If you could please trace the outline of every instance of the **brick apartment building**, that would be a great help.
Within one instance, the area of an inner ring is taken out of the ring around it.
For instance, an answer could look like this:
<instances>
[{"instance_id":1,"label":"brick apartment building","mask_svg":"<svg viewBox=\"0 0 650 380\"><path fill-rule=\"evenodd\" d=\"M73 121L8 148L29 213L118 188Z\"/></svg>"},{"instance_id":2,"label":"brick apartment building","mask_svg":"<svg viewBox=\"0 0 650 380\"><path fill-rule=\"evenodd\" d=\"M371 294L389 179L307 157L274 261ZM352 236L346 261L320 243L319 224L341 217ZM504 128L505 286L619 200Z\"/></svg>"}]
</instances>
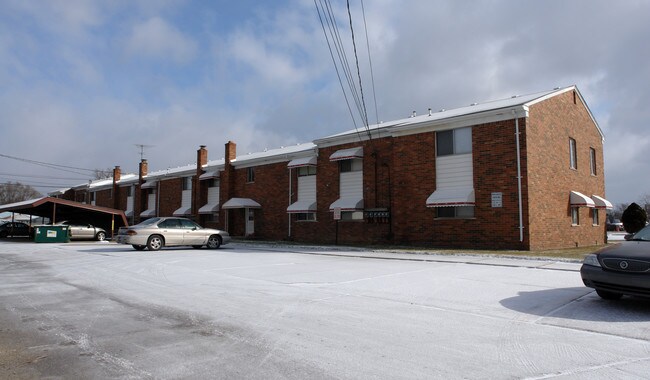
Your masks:
<instances>
[{"instance_id":1,"label":"brick apartment building","mask_svg":"<svg viewBox=\"0 0 650 380\"><path fill-rule=\"evenodd\" d=\"M226 142L224 160L209 161L206 146L198 148L196 165L149 173L147 160L142 160L138 174L122 174L119 167L115 167L112 179L83 184L53 195L83 202L125 210L131 224L155 216L179 215L191 218L206 226L227 229L233 236L332 244L413 244L443 247L534 250L599 245L605 242L605 209L613 207L605 198L602 132L577 88L573 86L550 91L409 117L319 139L312 142L246 155L237 155L235 142Z\"/></svg>"}]
</instances>

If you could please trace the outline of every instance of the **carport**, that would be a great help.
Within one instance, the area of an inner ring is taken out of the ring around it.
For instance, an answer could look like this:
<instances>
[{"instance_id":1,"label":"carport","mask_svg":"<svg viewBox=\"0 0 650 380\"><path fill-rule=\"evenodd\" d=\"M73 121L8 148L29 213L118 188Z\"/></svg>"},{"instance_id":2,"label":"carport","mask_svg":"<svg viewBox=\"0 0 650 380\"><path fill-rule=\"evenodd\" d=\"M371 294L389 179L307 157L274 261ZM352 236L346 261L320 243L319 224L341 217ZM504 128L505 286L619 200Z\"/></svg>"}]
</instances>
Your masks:
<instances>
[{"instance_id":1,"label":"carport","mask_svg":"<svg viewBox=\"0 0 650 380\"><path fill-rule=\"evenodd\" d=\"M32 215L49 218L52 224L65 220L89 223L102 228L110 232L111 236L121 226L129 226L124 211L110 208L85 204L68 200L50 197L39 198L0 206L0 212L8 212Z\"/></svg>"}]
</instances>

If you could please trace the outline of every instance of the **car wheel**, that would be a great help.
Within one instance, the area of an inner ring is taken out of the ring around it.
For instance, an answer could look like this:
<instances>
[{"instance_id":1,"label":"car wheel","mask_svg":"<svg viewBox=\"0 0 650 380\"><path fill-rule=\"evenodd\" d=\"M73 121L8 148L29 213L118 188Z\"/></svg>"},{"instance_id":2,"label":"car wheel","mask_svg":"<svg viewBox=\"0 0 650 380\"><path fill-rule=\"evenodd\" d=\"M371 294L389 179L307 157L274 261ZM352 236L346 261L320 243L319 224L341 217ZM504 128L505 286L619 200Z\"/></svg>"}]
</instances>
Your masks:
<instances>
[{"instance_id":1,"label":"car wheel","mask_svg":"<svg viewBox=\"0 0 650 380\"><path fill-rule=\"evenodd\" d=\"M620 299L623 295L624 294L610 292L604 290L596 289L596 293L602 298L608 300L616 300Z\"/></svg>"},{"instance_id":2,"label":"car wheel","mask_svg":"<svg viewBox=\"0 0 650 380\"><path fill-rule=\"evenodd\" d=\"M147 247L143 245L132 245L132 247L136 250L141 251L145 249Z\"/></svg>"},{"instance_id":3,"label":"car wheel","mask_svg":"<svg viewBox=\"0 0 650 380\"><path fill-rule=\"evenodd\" d=\"M192 245L192 248L197 249L203 248L202 247L202 245Z\"/></svg>"},{"instance_id":4,"label":"car wheel","mask_svg":"<svg viewBox=\"0 0 650 380\"><path fill-rule=\"evenodd\" d=\"M161 235L153 235L151 236L150 236L147 242L147 246L148 250L152 251L156 251L160 249L164 246L164 241Z\"/></svg>"},{"instance_id":5,"label":"car wheel","mask_svg":"<svg viewBox=\"0 0 650 380\"><path fill-rule=\"evenodd\" d=\"M101 232L101 231L97 233L95 237L97 241L104 241L106 237L106 236L105 232Z\"/></svg>"},{"instance_id":6,"label":"car wheel","mask_svg":"<svg viewBox=\"0 0 650 380\"><path fill-rule=\"evenodd\" d=\"M210 249L217 249L220 247L221 243L221 237L218 235L211 235L208 240L206 246Z\"/></svg>"}]
</instances>

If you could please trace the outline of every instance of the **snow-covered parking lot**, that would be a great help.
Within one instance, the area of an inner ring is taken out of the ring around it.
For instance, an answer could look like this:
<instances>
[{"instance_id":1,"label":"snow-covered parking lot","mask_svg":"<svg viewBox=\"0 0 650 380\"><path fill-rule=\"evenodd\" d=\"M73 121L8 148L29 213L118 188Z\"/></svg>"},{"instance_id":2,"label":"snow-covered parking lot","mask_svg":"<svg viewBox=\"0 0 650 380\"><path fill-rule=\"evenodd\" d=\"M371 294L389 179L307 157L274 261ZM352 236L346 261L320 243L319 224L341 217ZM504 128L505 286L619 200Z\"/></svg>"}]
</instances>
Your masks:
<instances>
[{"instance_id":1,"label":"snow-covered parking lot","mask_svg":"<svg viewBox=\"0 0 650 380\"><path fill-rule=\"evenodd\" d=\"M603 301L581 283L578 264L463 256L421 256L309 248L232 244L218 250L168 249L153 253L111 243L44 244L0 242L0 376L70 378L157 378L360 379L467 378L476 379L569 378L573 379L650 378L650 301L627 297L617 302Z\"/></svg>"}]
</instances>

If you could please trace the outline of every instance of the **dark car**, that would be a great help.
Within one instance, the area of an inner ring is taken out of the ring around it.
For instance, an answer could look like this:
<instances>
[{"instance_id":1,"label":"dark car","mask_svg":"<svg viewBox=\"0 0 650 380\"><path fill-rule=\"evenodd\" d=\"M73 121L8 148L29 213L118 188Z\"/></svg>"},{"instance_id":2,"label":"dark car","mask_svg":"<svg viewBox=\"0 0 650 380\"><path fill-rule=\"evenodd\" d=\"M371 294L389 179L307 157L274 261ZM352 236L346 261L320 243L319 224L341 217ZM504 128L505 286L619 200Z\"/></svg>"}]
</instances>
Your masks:
<instances>
[{"instance_id":1,"label":"dark car","mask_svg":"<svg viewBox=\"0 0 650 380\"><path fill-rule=\"evenodd\" d=\"M9 236L31 236L32 229L28 224L21 222L7 222L0 225L0 238L6 238Z\"/></svg>"},{"instance_id":2,"label":"dark car","mask_svg":"<svg viewBox=\"0 0 650 380\"><path fill-rule=\"evenodd\" d=\"M650 226L646 226L628 239L614 246L605 249L595 254L591 254L586 257L581 268L581 276L584 284L588 287L594 288L599 296L605 299L618 299L625 295L630 295L646 297L650 297Z\"/></svg>"}]
</instances>

